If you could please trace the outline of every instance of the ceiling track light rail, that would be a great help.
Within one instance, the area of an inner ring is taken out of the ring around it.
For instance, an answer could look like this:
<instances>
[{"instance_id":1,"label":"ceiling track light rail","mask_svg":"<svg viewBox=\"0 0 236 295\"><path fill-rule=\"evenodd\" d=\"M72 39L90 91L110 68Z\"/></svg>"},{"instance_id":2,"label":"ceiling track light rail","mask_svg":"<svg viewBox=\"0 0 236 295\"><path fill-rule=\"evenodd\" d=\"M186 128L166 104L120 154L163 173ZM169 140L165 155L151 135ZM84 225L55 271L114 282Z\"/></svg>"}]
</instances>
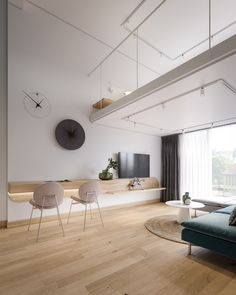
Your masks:
<instances>
[{"instance_id":1,"label":"ceiling track light rail","mask_svg":"<svg viewBox=\"0 0 236 295\"><path fill-rule=\"evenodd\" d=\"M181 129L176 130L172 131L165 129L157 127L156 126L143 123L136 121L128 120L130 123L142 126L160 130L161 132L165 132L165 137L166 135L177 134L181 134L183 135L189 133L211 129L216 128L232 125L235 125L236 123L236 117L232 117L228 119L219 120L208 123L201 124L195 125Z\"/></svg>"},{"instance_id":2,"label":"ceiling track light rail","mask_svg":"<svg viewBox=\"0 0 236 295\"><path fill-rule=\"evenodd\" d=\"M149 110L157 107L161 105L163 109L163 105L166 106L166 104L177 99L192 93L200 90L200 95L205 95L205 92L206 88L207 88L218 83L220 83L228 89L234 94L236 95L236 88L235 88L225 80L221 78L210 82L194 88L179 94L170 98L163 100L160 102L133 113L128 116L129 118ZM128 117L126 116L121 119L125 119Z\"/></svg>"},{"instance_id":3,"label":"ceiling track light rail","mask_svg":"<svg viewBox=\"0 0 236 295\"><path fill-rule=\"evenodd\" d=\"M211 0L208 0L208 16L209 14L208 21L208 26L209 36L196 44L183 52L180 54L174 57L169 56L168 54L156 47L148 41L139 35L140 36L133 35L136 37L145 44L159 53L161 57L163 56L169 60L174 61L182 57L182 58L188 53L194 49L207 42L208 40L209 44L209 49L211 49L212 45L212 40L213 38L226 30L236 24L236 21L231 22L231 23L219 30L213 34L212 33L212 7ZM127 25L132 17L144 3L142 3L146 1L142 1L130 14L121 24L121 25L126 31L130 33L131 31L127 26Z\"/></svg>"},{"instance_id":4,"label":"ceiling track light rail","mask_svg":"<svg viewBox=\"0 0 236 295\"><path fill-rule=\"evenodd\" d=\"M209 23L209 34L208 39L209 45L209 49L211 52L212 43L211 45L212 41L211 43L212 39L211 26L211 0L209 0L208 4L208 8L209 18L208 17Z\"/></svg>"},{"instance_id":5,"label":"ceiling track light rail","mask_svg":"<svg viewBox=\"0 0 236 295\"><path fill-rule=\"evenodd\" d=\"M123 26L127 23L128 23L132 16L138 11L141 6L143 6L143 5L146 1L147 0L142 0L132 11L121 24L121 26Z\"/></svg>"},{"instance_id":6,"label":"ceiling track light rail","mask_svg":"<svg viewBox=\"0 0 236 295\"><path fill-rule=\"evenodd\" d=\"M137 30L159 9L167 0L164 0L156 7L144 18L142 22L137 25L133 30L127 29L126 25L130 19L144 3L144 1L141 2L130 14L121 24L129 33L108 55L98 64L94 68L94 69L89 72L88 75L89 76L98 69L100 65L101 65L116 51L117 51L120 46L132 35L138 39L141 40L160 54L160 56L163 56L172 61L174 61L180 58L181 57L183 58L186 54L208 41L209 43L209 50L211 50L211 46L212 38L224 31L230 27L236 24L236 21L233 22L213 34L211 32L211 0L209 0L208 4L209 10L209 36L200 42L185 51L173 58L171 57L161 50L160 50L150 43L141 37L136 34Z\"/></svg>"},{"instance_id":7,"label":"ceiling track light rail","mask_svg":"<svg viewBox=\"0 0 236 295\"><path fill-rule=\"evenodd\" d=\"M187 54L198 47L202 45L208 41L208 43L210 38L211 40L215 37L228 29L233 26L236 25L236 20L226 26L212 34L211 33L211 38L208 37L202 40L186 50L180 54L174 57L169 56L169 55L162 50L158 48L145 39L139 35L138 37L140 41L141 41L148 46L154 50L162 57L162 56L171 61L175 61L180 58L182 58ZM127 32L131 32L131 31L125 24L123 27ZM135 36L135 33L134 34Z\"/></svg>"},{"instance_id":8,"label":"ceiling track light rail","mask_svg":"<svg viewBox=\"0 0 236 295\"><path fill-rule=\"evenodd\" d=\"M120 46L131 36L135 34L134 33L151 17L151 16L168 0L163 0L162 2L155 7L155 9L150 12L135 28L119 43L109 54L104 57L102 61L97 64L88 74L88 76L89 76L97 70L113 53L117 51Z\"/></svg>"},{"instance_id":9,"label":"ceiling track light rail","mask_svg":"<svg viewBox=\"0 0 236 295\"><path fill-rule=\"evenodd\" d=\"M198 131L208 130L210 129L222 127L236 124L236 117L232 117L228 119L219 120L207 123L196 125L182 129L175 130L170 133L173 134L180 134L182 133L183 135L187 133L190 133Z\"/></svg>"},{"instance_id":10,"label":"ceiling track light rail","mask_svg":"<svg viewBox=\"0 0 236 295\"><path fill-rule=\"evenodd\" d=\"M85 35L91 39L97 42L110 49L114 49L115 48L98 38L86 31L75 25L71 23L65 19L48 10L41 6L37 4L30 0L23 0L25 1L29 4L33 6L41 11L46 14L61 22L75 30ZM139 65L160 76L161 74L154 69L140 62L139 61ZM136 59L123 52L119 50L116 52L123 56L136 63ZM9 2L9 6L10 5L17 8L12 2Z\"/></svg>"},{"instance_id":11,"label":"ceiling track light rail","mask_svg":"<svg viewBox=\"0 0 236 295\"><path fill-rule=\"evenodd\" d=\"M172 132L169 130L165 129L155 126L152 125L139 122L138 121L130 120L130 118L126 119L128 118L123 118L124 120L132 124L134 125L132 126L136 127L136 125L138 125L154 129L156 129L163 132L163 131L166 132Z\"/></svg>"}]
</instances>

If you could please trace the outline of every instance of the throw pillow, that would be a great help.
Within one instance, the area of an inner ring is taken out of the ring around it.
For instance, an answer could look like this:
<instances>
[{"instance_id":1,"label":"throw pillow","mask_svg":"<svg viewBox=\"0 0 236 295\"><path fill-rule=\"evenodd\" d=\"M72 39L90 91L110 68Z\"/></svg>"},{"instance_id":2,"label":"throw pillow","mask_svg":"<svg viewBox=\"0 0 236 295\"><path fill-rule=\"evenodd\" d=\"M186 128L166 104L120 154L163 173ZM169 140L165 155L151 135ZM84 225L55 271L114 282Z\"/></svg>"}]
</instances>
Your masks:
<instances>
[{"instance_id":1,"label":"throw pillow","mask_svg":"<svg viewBox=\"0 0 236 295\"><path fill-rule=\"evenodd\" d=\"M229 225L233 225L236 226L236 206L232 212L231 212L229 220Z\"/></svg>"}]
</instances>

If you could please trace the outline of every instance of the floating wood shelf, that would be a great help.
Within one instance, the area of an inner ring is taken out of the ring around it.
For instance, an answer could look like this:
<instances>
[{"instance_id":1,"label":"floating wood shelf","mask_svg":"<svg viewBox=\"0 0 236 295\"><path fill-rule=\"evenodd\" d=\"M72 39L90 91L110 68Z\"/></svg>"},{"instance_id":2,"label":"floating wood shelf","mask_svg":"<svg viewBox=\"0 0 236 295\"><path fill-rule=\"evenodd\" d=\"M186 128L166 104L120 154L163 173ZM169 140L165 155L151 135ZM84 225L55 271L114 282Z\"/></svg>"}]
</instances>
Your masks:
<instances>
[{"instance_id":1,"label":"floating wood shelf","mask_svg":"<svg viewBox=\"0 0 236 295\"><path fill-rule=\"evenodd\" d=\"M144 192L159 191L165 189L160 187L159 182L154 176L149 178L144 178L144 182L142 184L143 189L139 189L129 190L128 185L131 179L119 179L109 180L105 181L99 180L101 187L101 194L105 194L109 195L130 193L139 192ZM45 181L33 181L29 182L9 182L8 187L8 191L10 200L17 202L26 202L32 199L33 193L36 187L47 182ZM80 180L66 181L57 181L62 185L64 189L64 196L69 197L72 195L77 195L79 187L84 183L92 179L78 179Z\"/></svg>"},{"instance_id":2,"label":"floating wood shelf","mask_svg":"<svg viewBox=\"0 0 236 295\"><path fill-rule=\"evenodd\" d=\"M107 194L119 194L134 193L146 192L157 191L165 190L167 188L158 187L160 188L155 188L139 189L128 190L116 191L109 191L105 193Z\"/></svg>"},{"instance_id":3,"label":"floating wood shelf","mask_svg":"<svg viewBox=\"0 0 236 295\"><path fill-rule=\"evenodd\" d=\"M102 99L96 103L94 104L93 105L94 108L97 109L101 109L113 103L113 100L108 98L104 98Z\"/></svg>"}]
</instances>

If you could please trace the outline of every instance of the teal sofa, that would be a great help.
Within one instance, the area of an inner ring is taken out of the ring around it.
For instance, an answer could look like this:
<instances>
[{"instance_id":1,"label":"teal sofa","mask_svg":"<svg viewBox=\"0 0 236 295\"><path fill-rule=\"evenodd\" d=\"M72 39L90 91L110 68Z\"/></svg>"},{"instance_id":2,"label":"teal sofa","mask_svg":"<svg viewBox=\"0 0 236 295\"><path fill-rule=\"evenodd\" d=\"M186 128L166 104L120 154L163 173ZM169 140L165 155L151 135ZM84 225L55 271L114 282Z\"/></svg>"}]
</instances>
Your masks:
<instances>
[{"instance_id":1,"label":"teal sofa","mask_svg":"<svg viewBox=\"0 0 236 295\"><path fill-rule=\"evenodd\" d=\"M235 205L231 206L217 210L211 213L204 215L198 217L182 223L183 228L181 233L182 237L182 240L189 242L189 254L191 254L191 244L203 247L216 252L223 255L236 260L236 226L229 226L229 217L232 211L235 207Z\"/></svg>"}]
</instances>

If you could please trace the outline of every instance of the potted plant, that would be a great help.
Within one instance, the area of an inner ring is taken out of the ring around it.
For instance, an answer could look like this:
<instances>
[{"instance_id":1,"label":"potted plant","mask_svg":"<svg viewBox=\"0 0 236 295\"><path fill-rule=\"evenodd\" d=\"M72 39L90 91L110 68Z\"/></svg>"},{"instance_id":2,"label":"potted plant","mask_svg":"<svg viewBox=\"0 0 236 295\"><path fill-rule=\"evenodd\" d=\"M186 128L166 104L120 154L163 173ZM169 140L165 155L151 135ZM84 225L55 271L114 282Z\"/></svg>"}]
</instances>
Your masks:
<instances>
[{"instance_id":1,"label":"potted plant","mask_svg":"<svg viewBox=\"0 0 236 295\"><path fill-rule=\"evenodd\" d=\"M99 174L99 179L104 180L112 180L113 178L113 172L112 174L109 170L113 168L115 170L117 170L118 166L118 163L111 158L108 159L108 164L106 168L100 173Z\"/></svg>"}]
</instances>

